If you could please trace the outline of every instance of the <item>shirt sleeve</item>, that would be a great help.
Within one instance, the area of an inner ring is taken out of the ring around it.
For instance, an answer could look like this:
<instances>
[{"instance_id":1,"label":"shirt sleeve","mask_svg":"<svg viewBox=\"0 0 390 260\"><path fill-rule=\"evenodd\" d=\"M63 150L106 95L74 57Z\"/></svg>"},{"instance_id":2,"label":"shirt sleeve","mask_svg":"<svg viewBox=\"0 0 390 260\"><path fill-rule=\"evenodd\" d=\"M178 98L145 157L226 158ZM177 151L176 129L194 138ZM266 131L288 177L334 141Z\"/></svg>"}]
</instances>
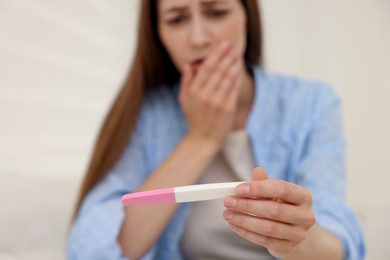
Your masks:
<instances>
[{"instance_id":1,"label":"shirt sleeve","mask_svg":"<svg viewBox=\"0 0 390 260\"><path fill-rule=\"evenodd\" d=\"M116 165L99 184L94 187L84 200L81 209L72 226L68 243L68 259L75 260L79 259L86 260L90 260L108 259L112 260L126 259L122 254L120 247L117 240L124 216L124 208L121 203L121 196L126 193L130 192L141 184L147 176L149 172L145 149L146 138L144 128L146 115L140 115L136 128L133 133L132 139L128 147ZM155 251L155 245L144 255L143 259L152 259Z\"/></svg>"},{"instance_id":2,"label":"shirt sleeve","mask_svg":"<svg viewBox=\"0 0 390 260\"><path fill-rule=\"evenodd\" d=\"M308 126L307 135L302 155L294 171L297 183L309 189L313 195L313 207L316 217L318 225L332 232L339 237L343 245L345 259L364 259L365 251L364 241L360 225L356 216L347 206L344 200L346 187L345 152L345 142L342 131L342 126L340 112L340 101L332 90L332 89L326 86L321 86L311 106L311 114L313 115Z\"/></svg>"}]
</instances>

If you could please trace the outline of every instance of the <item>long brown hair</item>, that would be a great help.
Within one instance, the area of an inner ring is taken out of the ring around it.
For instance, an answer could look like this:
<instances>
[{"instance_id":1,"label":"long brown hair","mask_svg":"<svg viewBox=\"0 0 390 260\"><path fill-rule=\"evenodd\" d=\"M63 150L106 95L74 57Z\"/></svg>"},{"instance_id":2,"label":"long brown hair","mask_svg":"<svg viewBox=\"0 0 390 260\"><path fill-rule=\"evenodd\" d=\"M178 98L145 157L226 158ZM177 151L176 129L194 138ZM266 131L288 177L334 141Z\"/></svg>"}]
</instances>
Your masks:
<instances>
[{"instance_id":1,"label":"long brown hair","mask_svg":"<svg viewBox=\"0 0 390 260\"><path fill-rule=\"evenodd\" d=\"M157 0L142 0L138 34L138 40L133 63L129 73L110 110L106 117L98 136L84 180L81 187L74 214L76 216L85 197L92 189L108 172L115 164L124 151L130 140L145 94L164 83L169 85L179 80L180 75L162 44L159 38L157 28ZM246 64L261 64L262 36L259 11L258 7L257 0L241 0L247 16L247 46L244 57Z\"/></svg>"}]
</instances>

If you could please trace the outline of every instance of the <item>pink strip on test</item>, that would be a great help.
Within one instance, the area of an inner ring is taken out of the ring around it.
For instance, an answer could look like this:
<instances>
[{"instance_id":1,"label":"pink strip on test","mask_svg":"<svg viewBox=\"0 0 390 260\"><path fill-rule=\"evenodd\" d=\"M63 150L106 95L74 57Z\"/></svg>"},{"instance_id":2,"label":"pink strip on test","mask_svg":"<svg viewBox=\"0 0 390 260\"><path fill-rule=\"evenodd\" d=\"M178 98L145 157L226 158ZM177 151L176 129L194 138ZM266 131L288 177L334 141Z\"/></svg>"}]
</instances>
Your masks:
<instances>
[{"instance_id":1,"label":"pink strip on test","mask_svg":"<svg viewBox=\"0 0 390 260\"><path fill-rule=\"evenodd\" d=\"M174 188L167 188L163 189L160 189L148 191L139 192L128 194L122 196L122 204L126 206L134 205L155 204L169 204L176 203L174 191Z\"/></svg>"}]
</instances>

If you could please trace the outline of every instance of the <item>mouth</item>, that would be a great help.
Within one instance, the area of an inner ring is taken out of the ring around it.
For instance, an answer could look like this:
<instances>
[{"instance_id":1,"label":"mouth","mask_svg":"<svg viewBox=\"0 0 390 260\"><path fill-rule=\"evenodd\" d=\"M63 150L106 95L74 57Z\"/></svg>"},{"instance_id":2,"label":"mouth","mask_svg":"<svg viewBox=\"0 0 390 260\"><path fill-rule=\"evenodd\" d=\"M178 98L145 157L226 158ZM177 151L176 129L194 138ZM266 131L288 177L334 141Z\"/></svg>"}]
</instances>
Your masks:
<instances>
[{"instance_id":1,"label":"mouth","mask_svg":"<svg viewBox=\"0 0 390 260\"><path fill-rule=\"evenodd\" d=\"M200 58L198 59L197 59L191 62L192 65L196 68L197 68L203 63L204 59L205 58Z\"/></svg>"}]
</instances>

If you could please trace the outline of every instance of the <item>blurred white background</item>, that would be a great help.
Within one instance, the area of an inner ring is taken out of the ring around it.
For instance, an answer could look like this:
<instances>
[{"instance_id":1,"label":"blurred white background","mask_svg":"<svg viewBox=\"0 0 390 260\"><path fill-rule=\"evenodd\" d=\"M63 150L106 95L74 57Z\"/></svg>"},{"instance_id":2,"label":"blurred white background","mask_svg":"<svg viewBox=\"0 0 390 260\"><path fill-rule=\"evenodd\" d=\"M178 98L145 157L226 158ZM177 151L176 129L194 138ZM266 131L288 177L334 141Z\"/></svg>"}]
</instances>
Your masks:
<instances>
[{"instance_id":1,"label":"blurred white background","mask_svg":"<svg viewBox=\"0 0 390 260\"><path fill-rule=\"evenodd\" d=\"M0 247L0 259L63 259L68 225L76 194L100 124L126 73L134 51L139 0L124 1L78 0L61 1L57 0L0 0ZM390 1L380 0L313 1L309 0L281 1L261 0L265 37L265 54L266 68L281 73L297 75L306 78L322 80L332 85L343 100L345 130L349 145L348 155L349 177L348 202L360 217L366 236L368 251L367 259L390 259L387 239L390 234L390 188L390 154L390 104L387 100L390 96Z\"/></svg>"}]
</instances>

